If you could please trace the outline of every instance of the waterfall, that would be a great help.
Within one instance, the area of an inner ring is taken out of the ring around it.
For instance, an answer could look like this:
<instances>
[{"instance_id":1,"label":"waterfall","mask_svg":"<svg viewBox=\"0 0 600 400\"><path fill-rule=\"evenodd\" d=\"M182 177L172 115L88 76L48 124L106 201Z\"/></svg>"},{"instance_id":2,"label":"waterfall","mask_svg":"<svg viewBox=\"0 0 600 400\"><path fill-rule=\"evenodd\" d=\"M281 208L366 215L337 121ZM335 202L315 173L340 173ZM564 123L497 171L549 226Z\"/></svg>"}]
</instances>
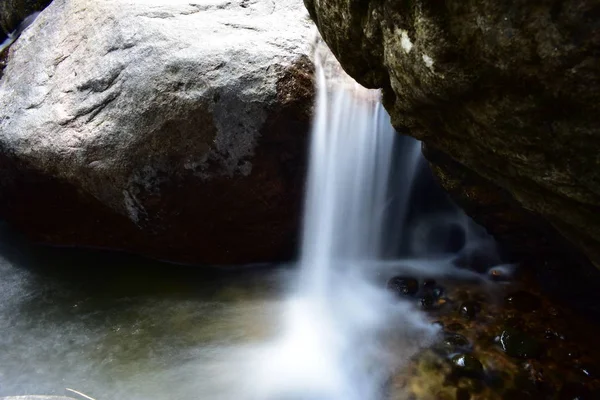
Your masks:
<instances>
[{"instance_id":1,"label":"waterfall","mask_svg":"<svg viewBox=\"0 0 600 400\"><path fill-rule=\"evenodd\" d=\"M368 90L355 83L329 86L322 66L317 62L317 102L311 142L298 286L288 302L282 336L267 347L252 376L251 398L257 400L293 399L312 400L374 400L382 397L386 379L414 353L433 338L437 331L411 303L398 300L385 290L384 285L374 279L372 273L383 257L386 220L392 213L405 219L409 203L408 199L420 157L418 143L413 141L407 153L405 176L394 185L394 196L401 196L400 201L390 202L389 186L396 134L391 125L389 116L380 104L378 91Z\"/></svg>"},{"instance_id":2,"label":"waterfall","mask_svg":"<svg viewBox=\"0 0 600 400\"><path fill-rule=\"evenodd\" d=\"M334 89L333 93L328 91L323 68L317 68L318 97L311 145L301 253L301 266L306 290L318 295L325 295L331 285L332 274L339 268L346 269L358 261L376 260L380 255L382 248L383 225L388 195L388 184L395 134L387 114L378 100L378 93L357 86Z\"/></svg>"}]
</instances>

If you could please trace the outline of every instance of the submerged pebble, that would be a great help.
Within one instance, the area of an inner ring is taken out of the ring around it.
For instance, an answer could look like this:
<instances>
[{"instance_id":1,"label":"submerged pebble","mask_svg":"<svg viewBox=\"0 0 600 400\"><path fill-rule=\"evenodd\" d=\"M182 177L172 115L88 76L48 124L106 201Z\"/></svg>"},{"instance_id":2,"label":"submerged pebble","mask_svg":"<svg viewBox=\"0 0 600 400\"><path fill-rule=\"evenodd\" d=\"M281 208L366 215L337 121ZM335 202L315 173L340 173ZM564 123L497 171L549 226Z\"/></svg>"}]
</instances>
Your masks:
<instances>
[{"instance_id":1,"label":"submerged pebble","mask_svg":"<svg viewBox=\"0 0 600 400\"><path fill-rule=\"evenodd\" d=\"M427 293L430 293L434 298L438 299L442 297L444 293L444 289L440 286L435 285L427 288Z\"/></svg>"},{"instance_id":2,"label":"submerged pebble","mask_svg":"<svg viewBox=\"0 0 600 400\"><path fill-rule=\"evenodd\" d=\"M444 343L448 344L449 346L458 347L468 347L471 345L470 344L467 338L459 334L453 333L447 333L444 338Z\"/></svg>"},{"instance_id":3,"label":"submerged pebble","mask_svg":"<svg viewBox=\"0 0 600 400\"><path fill-rule=\"evenodd\" d=\"M478 315L481 310L481 303L480 303L476 301L466 301L461 304L459 311L460 315L468 319L474 319Z\"/></svg>"},{"instance_id":4,"label":"submerged pebble","mask_svg":"<svg viewBox=\"0 0 600 400\"><path fill-rule=\"evenodd\" d=\"M479 377L483 376L484 369L482 364L477 358L472 355L468 354L458 354L453 357L451 361L455 371L463 375L473 377Z\"/></svg>"},{"instance_id":5,"label":"submerged pebble","mask_svg":"<svg viewBox=\"0 0 600 400\"><path fill-rule=\"evenodd\" d=\"M432 310L436 308L437 303L437 299L430 293L426 293L421 297L420 302L422 308L426 310Z\"/></svg>"},{"instance_id":6,"label":"submerged pebble","mask_svg":"<svg viewBox=\"0 0 600 400\"><path fill-rule=\"evenodd\" d=\"M542 346L535 339L516 329L508 328L502 332L500 339L500 343L504 352L512 357L523 358L537 358L543 353Z\"/></svg>"},{"instance_id":7,"label":"submerged pebble","mask_svg":"<svg viewBox=\"0 0 600 400\"><path fill-rule=\"evenodd\" d=\"M413 278L407 277L393 277L387 281L387 289L400 296L414 296L418 292L419 288L419 284L417 280Z\"/></svg>"},{"instance_id":8,"label":"submerged pebble","mask_svg":"<svg viewBox=\"0 0 600 400\"><path fill-rule=\"evenodd\" d=\"M440 286L434 283L436 282L432 280L426 285L424 285L423 293L420 299L420 303L422 308L426 310L431 310L439 308L442 305L446 303L446 299L442 298L444 294L444 289Z\"/></svg>"},{"instance_id":9,"label":"submerged pebble","mask_svg":"<svg viewBox=\"0 0 600 400\"><path fill-rule=\"evenodd\" d=\"M461 353L470 350L471 346L469 340L465 337L459 334L449 332L445 332L443 336L442 340L434 346L436 350L446 355L449 355L455 353Z\"/></svg>"}]
</instances>

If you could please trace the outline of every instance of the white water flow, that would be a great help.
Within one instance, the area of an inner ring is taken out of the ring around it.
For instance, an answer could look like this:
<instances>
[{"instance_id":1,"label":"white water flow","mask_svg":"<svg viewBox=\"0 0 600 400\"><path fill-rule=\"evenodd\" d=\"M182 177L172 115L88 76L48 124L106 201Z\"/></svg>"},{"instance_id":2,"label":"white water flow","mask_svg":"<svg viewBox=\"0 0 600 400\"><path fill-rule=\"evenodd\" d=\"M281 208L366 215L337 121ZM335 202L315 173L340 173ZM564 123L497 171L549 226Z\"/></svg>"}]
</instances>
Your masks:
<instances>
[{"instance_id":1,"label":"white water flow","mask_svg":"<svg viewBox=\"0 0 600 400\"><path fill-rule=\"evenodd\" d=\"M327 92L324 73L319 70L318 79L319 92L310 154L308 186L306 197L301 264L305 288L315 296L327 296L335 278L335 274L341 270L346 274L353 263L378 259L382 248L383 218L385 214L388 195L388 185L395 134L387 114L379 102L377 92L367 90L357 85L352 88L340 88L332 93Z\"/></svg>"},{"instance_id":2,"label":"white water flow","mask_svg":"<svg viewBox=\"0 0 600 400\"><path fill-rule=\"evenodd\" d=\"M399 301L384 289L385 285L372 279L374 269L382 260L385 219L389 214L390 203L389 182L396 133L379 101L379 92L367 90L358 85L328 89L323 70L317 66L318 96L312 138L301 253L299 286L286 307L284 330L280 338L266 348L256 370L251 391L255 400L295 399L310 400L372 400L384 398L386 380L414 353L433 338L437 331L410 302ZM412 169L402 181L402 190L409 192L418 159L412 149L405 166ZM395 203L396 213L405 216L409 193L399 193L406 199Z\"/></svg>"}]
</instances>

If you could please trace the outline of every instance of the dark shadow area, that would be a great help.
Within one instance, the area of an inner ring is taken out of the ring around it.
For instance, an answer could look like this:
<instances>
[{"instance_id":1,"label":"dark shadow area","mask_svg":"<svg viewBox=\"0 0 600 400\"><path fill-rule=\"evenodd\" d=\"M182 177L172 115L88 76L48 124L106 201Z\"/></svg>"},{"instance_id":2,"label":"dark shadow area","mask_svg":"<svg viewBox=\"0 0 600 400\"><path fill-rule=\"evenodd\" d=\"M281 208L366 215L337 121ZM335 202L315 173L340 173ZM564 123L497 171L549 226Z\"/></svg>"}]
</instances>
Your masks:
<instances>
[{"instance_id":1,"label":"dark shadow area","mask_svg":"<svg viewBox=\"0 0 600 400\"><path fill-rule=\"evenodd\" d=\"M0 223L0 254L14 268L28 273L30 277L30 284L45 290L53 287L57 294L62 293L80 294L89 297L132 297L147 296L185 298L203 297L219 290L226 285L239 284L252 291L252 285L265 285L261 282L267 275L272 277L274 269L279 268L272 264L258 264L243 266L221 267L180 265L161 262L122 252L46 246L33 244L5 223Z\"/></svg>"}]
</instances>

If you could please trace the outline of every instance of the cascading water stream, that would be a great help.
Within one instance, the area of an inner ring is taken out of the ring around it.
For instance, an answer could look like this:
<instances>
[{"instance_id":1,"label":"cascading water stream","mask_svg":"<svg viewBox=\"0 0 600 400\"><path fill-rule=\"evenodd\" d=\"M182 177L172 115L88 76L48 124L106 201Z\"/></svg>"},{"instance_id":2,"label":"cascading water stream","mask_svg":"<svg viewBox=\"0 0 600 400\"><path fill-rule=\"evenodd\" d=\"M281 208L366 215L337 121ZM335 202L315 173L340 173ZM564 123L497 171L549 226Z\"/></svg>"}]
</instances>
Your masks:
<instances>
[{"instance_id":1,"label":"cascading water stream","mask_svg":"<svg viewBox=\"0 0 600 400\"><path fill-rule=\"evenodd\" d=\"M385 111L379 101L379 93L362 87L353 82L331 87L326 80L323 68L317 61L318 95L312 137L301 254L299 287L289 301L286 310L284 331L281 337L266 349L253 383L254 400L285 399L354 400L372 400L382 398L385 381L407 358L432 339L437 331L411 304L397 300L372 278L374 267L382 261L385 219L390 215L389 185L396 134ZM393 202L396 214L405 217L411 188L419 158L418 147L413 146L406 160L407 170L396 195L402 196L401 201Z\"/></svg>"},{"instance_id":2,"label":"cascading water stream","mask_svg":"<svg viewBox=\"0 0 600 400\"><path fill-rule=\"evenodd\" d=\"M346 269L352 266L353 262L378 259L381 248L381 239L389 176L395 134L387 115L378 101L377 94L356 85L352 88L340 89L328 94L324 71L319 67L317 75L319 91L311 148L310 166L304 219L303 242L301 254L301 266L306 290L316 294L326 294L332 275L340 267Z\"/></svg>"}]
</instances>

